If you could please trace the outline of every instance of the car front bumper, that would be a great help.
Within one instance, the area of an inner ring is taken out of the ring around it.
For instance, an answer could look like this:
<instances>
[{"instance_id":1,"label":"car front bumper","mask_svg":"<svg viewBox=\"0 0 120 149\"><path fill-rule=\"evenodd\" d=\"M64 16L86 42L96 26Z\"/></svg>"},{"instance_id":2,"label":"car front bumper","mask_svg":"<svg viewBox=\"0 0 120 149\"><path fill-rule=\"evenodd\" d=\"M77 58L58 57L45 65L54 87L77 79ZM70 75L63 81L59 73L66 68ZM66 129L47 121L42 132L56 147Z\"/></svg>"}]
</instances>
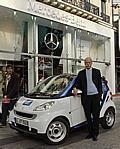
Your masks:
<instances>
[{"instance_id":1,"label":"car front bumper","mask_svg":"<svg viewBox=\"0 0 120 149\"><path fill-rule=\"evenodd\" d=\"M14 113L14 111L11 111L10 114L9 119L9 123L10 127L19 131L24 132L30 133L41 134L45 134L49 123L50 123L50 121L52 118L48 116L46 112L46 114L38 115L33 119L29 119L24 117L19 116Z\"/></svg>"}]
</instances>

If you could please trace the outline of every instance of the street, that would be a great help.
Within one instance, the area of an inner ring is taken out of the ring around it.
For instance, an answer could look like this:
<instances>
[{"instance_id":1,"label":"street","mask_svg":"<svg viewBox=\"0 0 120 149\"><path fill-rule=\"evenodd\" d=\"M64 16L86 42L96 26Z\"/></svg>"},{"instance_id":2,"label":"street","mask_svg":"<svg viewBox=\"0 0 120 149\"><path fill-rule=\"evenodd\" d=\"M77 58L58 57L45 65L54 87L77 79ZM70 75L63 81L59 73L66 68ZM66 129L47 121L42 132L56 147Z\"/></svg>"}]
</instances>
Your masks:
<instances>
[{"instance_id":1,"label":"street","mask_svg":"<svg viewBox=\"0 0 120 149\"><path fill-rule=\"evenodd\" d=\"M13 130L7 126L7 128L0 128L0 149L120 149L120 97L114 97L114 101L117 109L116 118L116 120L115 124L112 129L106 130L100 127L100 134L98 138L98 141L94 141L94 143L91 139L87 140L86 141L85 137L87 134L87 132L85 126L81 128L79 128L71 132L68 138L63 144L59 145L47 145L42 139L35 136L32 136L24 134L20 134L14 130Z\"/></svg>"}]
</instances>

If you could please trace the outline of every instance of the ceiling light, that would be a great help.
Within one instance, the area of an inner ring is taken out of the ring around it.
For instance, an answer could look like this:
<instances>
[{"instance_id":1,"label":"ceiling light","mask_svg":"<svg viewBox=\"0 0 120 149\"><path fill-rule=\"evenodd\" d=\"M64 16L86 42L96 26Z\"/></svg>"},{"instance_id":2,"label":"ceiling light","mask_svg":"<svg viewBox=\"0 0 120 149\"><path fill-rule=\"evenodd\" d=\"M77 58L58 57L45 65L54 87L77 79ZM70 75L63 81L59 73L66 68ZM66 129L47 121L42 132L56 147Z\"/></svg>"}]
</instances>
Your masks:
<instances>
[{"instance_id":1,"label":"ceiling light","mask_svg":"<svg viewBox=\"0 0 120 149\"><path fill-rule=\"evenodd\" d=\"M16 11L13 12L15 17L16 14Z\"/></svg>"},{"instance_id":2,"label":"ceiling light","mask_svg":"<svg viewBox=\"0 0 120 149\"><path fill-rule=\"evenodd\" d=\"M72 8L68 6L64 9L67 11L70 11L71 9Z\"/></svg>"},{"instance_id":3,"label":"ceiling light","mask_svg":"<svg viewBox=\"0 0 120 149\"><path fill-rule=\"evenodd\" d=\"M76 9L72 9L71 11L72 13L76 13L78 11Z\"/></svg>"},{"instance_id":4,"label":"ceiling light","mask_svg":"<svg viewBox=\"0 0 120 149\"><path fill-rule=\"evenodd\" d=\"M63 9L64 8L64 4L60 4L58 7L58 8Z\"/></svg>"},{"instance_id":5,"label":"ceiling light","mask_svg":"<svg viewBox=\"0 0 120 149\"><path fill-rule=\"evenodd\" d=\"M81 17L87 17L87 14L85 13L81 15L83 16Z\"/></svg>"},{"instance_id":6,"label":"ceiling light","mask_svg":"<svg viewBox=\"0 0 120 149\"><path fill-rule=\"evenodd\" d=\"M76 14L78 15L82 15L84 13L80 11L79 10Z\"/></svg>"},{"instance_id":7,"label":"ceiling light","mask_svg":"<svg viewBox=\"0 0 120 149\"><path fill-rule=\"evenodd\" d=\"M88 18L86 19L90 19L94 18L90 15L86 17Z\"/></svg>"},{"instance_id":8,"label":"ceiling light","mask_svg":"<svg viewBox=\"0 0 120 149\"><path fill-rule=\"evenodd\" d=\"M52 6L56 6L57 4L57 2L52 2L51 4Z\"/></svg>"},{"instance_id":9,"label":"ceiling light","mask_svg":"<svg viewBox=\"0 0 120 149\"><path fill-rule=\"evenodd\" d=\"M48 3L51 1L49 0L45 0L42 2Z\"/></svg>"}]
</instances>

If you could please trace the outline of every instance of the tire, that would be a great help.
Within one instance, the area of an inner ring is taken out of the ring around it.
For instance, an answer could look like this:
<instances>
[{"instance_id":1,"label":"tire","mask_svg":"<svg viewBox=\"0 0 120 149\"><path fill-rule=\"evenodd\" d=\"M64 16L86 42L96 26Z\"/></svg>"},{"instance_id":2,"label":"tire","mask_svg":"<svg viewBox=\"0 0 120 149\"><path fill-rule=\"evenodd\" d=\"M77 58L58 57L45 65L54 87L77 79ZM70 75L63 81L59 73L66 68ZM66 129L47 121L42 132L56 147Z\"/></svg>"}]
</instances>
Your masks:
<instances>
[{"instance_id":1,"label":"tire","mask_svg":"<svg viewBox=\"0 0 120 149\"><path fill-rule=\"evenodd\" d=\"M109 129L113 127L115 120L115 112L113 108L108 108L105 113L104 115L105 116L101 118L101 126L105 129Z\"/></svg>"},{"instance_id":2,"label":"tire","mask_svg":"<svg viewBox=\"0 0 120 149\"><path fill-rule=\"evenodd\" d=\"M67 137L69 133L70 128L68 123L65 119L61 118L56 118L58 119L53 120L49 125L46 132L45 138L45 142L48 144L59 144L63 142Z\"/></svg>"}]
</instances>

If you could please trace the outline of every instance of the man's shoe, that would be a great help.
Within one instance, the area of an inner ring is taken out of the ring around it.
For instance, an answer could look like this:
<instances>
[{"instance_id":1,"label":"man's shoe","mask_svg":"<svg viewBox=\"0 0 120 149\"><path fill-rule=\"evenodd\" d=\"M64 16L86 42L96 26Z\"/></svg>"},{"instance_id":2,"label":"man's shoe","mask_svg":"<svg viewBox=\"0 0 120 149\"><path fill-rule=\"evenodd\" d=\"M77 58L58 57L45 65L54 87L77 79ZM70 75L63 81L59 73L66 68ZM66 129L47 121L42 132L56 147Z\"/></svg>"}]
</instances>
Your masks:
<instances>
[{"instance_id":1,"label":"man's shoe","mask_svg":"<svg viewBox=\"0 0 120 149\"><path fill-rule=\"evenodd\" d=\"M93 138L92 137L91 135L88 135L84 138L89 139Z\"/></svg>"},{"instance_id":2,"label":"man's shoe","mask_svg":"<svg viewBox=\"0 0 120 149\"><path fill-rule=\"evenodd\" d=\"M95 141L99 140L98 139L97 136L93 136L92 140Z\"/></svg>"}]
</instances>

